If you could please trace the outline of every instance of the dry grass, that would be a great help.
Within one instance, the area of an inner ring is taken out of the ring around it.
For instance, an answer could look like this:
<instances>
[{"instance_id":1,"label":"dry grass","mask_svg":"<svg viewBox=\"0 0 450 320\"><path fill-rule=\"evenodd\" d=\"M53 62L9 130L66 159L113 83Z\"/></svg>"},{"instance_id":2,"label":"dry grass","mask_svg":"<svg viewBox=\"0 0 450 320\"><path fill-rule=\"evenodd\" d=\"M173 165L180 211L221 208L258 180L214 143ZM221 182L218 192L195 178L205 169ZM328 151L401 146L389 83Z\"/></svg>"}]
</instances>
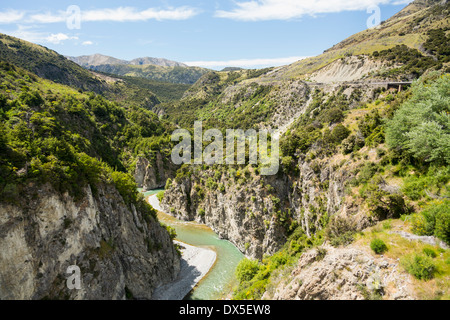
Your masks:
<instances>
[{"instance_id":1,"label":"dry grass","mask_svg":"<svg viewBox=\"0 0 450 320\"><path fill-rule=\"evenodd\" d=\"M434 246L417 241L411 241L404 238L397 234L392 234L391 231L401 231L410 232L410 226L409 222L397 219L388 221L390 223L380 222L375 226L366 230L357 236L354 245L370 253L375 257L377 255L370 250L370 242L375 238L383 240L388 247L388 251L384 253L385 257L395 260L400 261L403 257L415 254L423 254L423 249L428 248L436 252L437 257L432 259L437 268L437 272L434 279L427 281L415 279L411 275L411 283L416 295L417 299L430 300L437 299L450 300L450 266L447 262L450 258L450 250L444 250L437 246Z\"/></svg>"}]
</instances>

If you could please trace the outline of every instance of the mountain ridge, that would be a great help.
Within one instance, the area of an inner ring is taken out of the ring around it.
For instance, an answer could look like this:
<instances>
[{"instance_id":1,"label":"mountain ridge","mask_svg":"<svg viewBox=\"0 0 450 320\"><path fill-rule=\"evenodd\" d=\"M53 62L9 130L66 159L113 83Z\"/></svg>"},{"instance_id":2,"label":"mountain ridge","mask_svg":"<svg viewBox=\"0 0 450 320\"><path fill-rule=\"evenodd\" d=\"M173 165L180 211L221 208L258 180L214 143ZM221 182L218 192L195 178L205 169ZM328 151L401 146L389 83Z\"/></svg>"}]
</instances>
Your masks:
<instances>
[{"instance_id":1,"label":"mountain ridge","mask_svg":"<svg viewBox=\"0 0 450 320\"><path fill-rule=\"evenodd\" d=\"M110 64L139 65L154 65L166 67L188 67L186 64L162 58L146 57L141 57L130 60L119 59L114 57L97 53L92 55L72 56L66 56L66 58L84 67L88 67L92 66L96 67L102 65Z\"/></svg>"}]
</instances>

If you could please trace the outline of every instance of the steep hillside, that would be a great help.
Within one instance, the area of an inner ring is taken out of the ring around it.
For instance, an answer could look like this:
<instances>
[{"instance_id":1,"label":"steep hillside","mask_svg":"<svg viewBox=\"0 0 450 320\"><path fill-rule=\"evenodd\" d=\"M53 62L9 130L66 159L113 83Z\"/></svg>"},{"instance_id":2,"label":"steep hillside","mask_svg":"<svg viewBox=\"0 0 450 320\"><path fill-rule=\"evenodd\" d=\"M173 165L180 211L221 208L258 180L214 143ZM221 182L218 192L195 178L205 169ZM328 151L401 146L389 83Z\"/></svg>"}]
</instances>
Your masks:
<instances>
[{"instance_id":1,"label":"steep hillside","mask_svg":"<svg viewBox=\"0 0 450 320\"><path fill-rule=\"evenodd\" d=\"M50 80L54 82L70 86L81 91L90 91L103 95L108 98L119 102L127 106L135 105L150 109L160 102L153 92L150 91L147 86L139 86L139 83L134 82L130 82L125 79L118 79L111 77L107 77L88 71L54 51L48 49L20 39L0 34L0 57L1 61L7 62L27 70L42 78Z\"/></svg>"},{"instance_id":2,"label":"steep hillside","mask_svg":"<svg viewBox=\"0 0 450 320\"><path fill-rule=\"evenodd\" d=\"M180 102L160 105L157 110L163 110L167 118L184 127L192 126L194 119L204 120L206 126L226 128L241 128L262 127L279 129L283 131L308 108L311 101L309 93L317 89L329 92L344 86L351 91L357 90L364 101L372 89L385 88L388 82L399 81L410 82L419 77L427 71L437 70L448 72L450 68L448 45L450 37L449 3L440 1L419 1L411 4L399 13L374 29L368 29L348 38L319 56L303 60L288 66L258 70L243 70L223 72L211 72L205 75L188 90Z\"/></svg>"},{"instance_id":3,"label":"steep hillside","mask_svg":"<svg viewBox=\"0 0 450 320\"><path fill-rule=\"evenodd\" d=\"M150 164L162 165L167 158L161 157L170 151L171 145L166 133L174 130L169 124L160 122L155 114L138 107L125 108L94 93L83 93L74 88L43 79L20 67L0 61L0 236L1 240L0 271L0 299L118 299L135 298L150 299L155 288L173 280L178 275L180 259L168 230L158 222L155 212L137 191L138 186L133 178L136 161L144 159ZM69 265L77 265L81 270L83 291L69 290L66 285L66 270Z\"/></svg>"},{"instance_id":4,"label":"steep hillside","mask_svg":"<svg viewBox=\"0 0 450 320\"><path fill-rule=\"evenodd\" d=\"M234 293L235 299L261 299L267 291L266 297L329 299L342 297L371 299L448 298L449 281L448 248L437 245L438 239L450 244L448 200L450 184L448 168L450 161L450 125L448 121L449 99L448 2L417 1L379 27L353 36L320 56L285 67L255 71L212 72L203 76L184 96L181 102L161 105L168 119L189 130L196 119L204 120L203 128L279 128L281 149L280 170L275 176L260 176L261 165L224 166L220 165L184 166L178 170L176 178L168 181L162 202L165 210L182 219L203 222L213 228L220 236L233 242L249 259L243 261L236 272L240 282ZM371 233L368 228L387 220L395 224L404 222L401 235L421 242L427 237L433 241L432 249L415 244L410 247L389 233ZM401 263L392 260L378 261L386 270L374 273L370 249L373 241L374 254L392 250ZM344 272L328 277L310 278L315 271L324 274L339 267L360 270L356 278ZM316 263L306 270L313 261L303 261L300 257L309 250L318 251ZM391 289L392 283L410 283L415 284L400 292ZM379 275L392 276L392 280L375 286ZM359 236L367 237L354 248L349 247ZM349 258L352 262L339 264L338 257ZM341 279L341 285L335 286L332 280ZM297 264L295 274L289 274ZM340 250L327 249L329 245ZM284 281L276 278L279 273Z\"/></svg>"},{"instance_id":5,"label":"steep hillside","mask_svg":"<svg viewBox=\"0 0 450 320\"><path fill-rule=\"evenodd\" d=\"M450 26L450 5L449 1L431 0L428 1L415 1L410 4L400 12L389 19L383 22L377 27L365 30L352 36L327 50L323 54L316 57L308 58L285 67L281 67L272 74L267 76L267 80L280 78L284 79L299 78L307 79L309 75L335 61L349 56L362 55L371 55L376 51L388 50L393 48L398 45L405 45L410 48L424 53L423 46L427 38L427 34L430 30L443 28L447 32Z\"/></svg>"}]
</instances>

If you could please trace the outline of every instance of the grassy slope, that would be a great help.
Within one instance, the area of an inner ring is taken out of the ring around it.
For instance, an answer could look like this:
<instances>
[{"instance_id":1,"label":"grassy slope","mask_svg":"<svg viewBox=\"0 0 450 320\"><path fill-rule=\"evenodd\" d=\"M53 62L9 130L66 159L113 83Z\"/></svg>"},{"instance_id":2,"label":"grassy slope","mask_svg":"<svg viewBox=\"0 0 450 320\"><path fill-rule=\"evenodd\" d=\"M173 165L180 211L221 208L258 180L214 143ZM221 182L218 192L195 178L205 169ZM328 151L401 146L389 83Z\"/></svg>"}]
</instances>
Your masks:
<instances>
[{"instance_id":1,"label":"grassy slope","mask_svg":"<svg viewBox=\"0 0 450 320\"><path fill-rule=\"evenodd\" d=\"M428 7L420 1L415 1L399 13L384 22L379 27L365 30L354 35L336 45L319 56L308 58L288 66L282 68L274 74L277 78L286 79L301 77L319 69L338 59L351 55L370 54L374 52L389 49L401 44L404 44L411 48L419 49L426 39L426 32L431 29L438 28L445 28L450 26L449 9L450 4L447 3L445 7L439 6L437 11L435 7Z\"/></svg>"},{"instance_id":2,"label":"grassy slope","mask_svg":"<svg viewBox=\"0 0 450 320\"><path fill-rule=\"evenodd\" d=\"M151 108L160 102L147 86L140 86L139 83L125 80L120 82L116 81L106 81L54 51L38 45L16 38L5 35L0 33L0 60L7 62L25 69L43 78L75 88L81 91L91 91L104 95L111 100L115 100L127 105L137 105L142 107Z\"/></svg>"}]
</instances>

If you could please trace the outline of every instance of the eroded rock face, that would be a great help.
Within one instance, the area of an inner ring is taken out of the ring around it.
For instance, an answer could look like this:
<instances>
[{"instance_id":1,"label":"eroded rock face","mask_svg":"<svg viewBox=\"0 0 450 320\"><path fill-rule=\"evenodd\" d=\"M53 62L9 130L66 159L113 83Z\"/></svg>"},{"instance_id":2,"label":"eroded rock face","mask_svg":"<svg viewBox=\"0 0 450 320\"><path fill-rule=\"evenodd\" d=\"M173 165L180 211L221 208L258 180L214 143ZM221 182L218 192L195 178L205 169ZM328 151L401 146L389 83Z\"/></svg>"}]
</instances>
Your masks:
<instances>
[{"instance_id":1,"label":"eroded rock face","mask_svg":"<svg viewBox=\"0 0 450 320\"><path fill-rule=\"evenodd\" d=\"M320 249L314 249L307 252L302 255L287 281L281 280L274 289L265 293L262 299L279 300L359 300L382 297L391 300L409 300L414 299L410 285L410 276L399 269L398 262L384 257L375 258L368 253L359 249L350 247L346 248L335 248L327 246Z\"/></svg>"},{"instance_id":2,"label":"eroded rock face","mask_svg":"<svg viewBox=\"0 0 450 320\"><path fill-rule=\"evenodd\" d=\"M23 204L19 206L0 204L0 299L124 299L131 296L140 299L150 299L155 288L174 279L179 271L180 259L167 232L153 217L145 217L133 207L129 208L115 188L111 186L100 186L95 196L88 187L82 200L75 202L69 195L60 195L48 187L41 188L35 198L24 196ZM72 265L79 266L81 273L81 290L71 290L67 288L67 268Z\"/></svg>"},{"instance_id":3,"label":"eroded rock face","mask_svg":"<svg viewBox=\"0 0 450 320\"><path fill-rule=\"evenodd\" d=\"M345 216L351 216L360 231L371 225L365 214L360 212L360 206L345 198L345 183L354 176L349 167L356 164L341 167L337 165L343 159L327 159L323 161L308 162L300 160L298 164L298 171L290 176L281 172L276 175L266 177L251 175L242 183L230 176L229 167L218 179L214 170L198 170L188 177L176 179L166 191L161 204L164 210L180 219L205 223L215 231L219 236L232 242L248 257L260 259L266 254L273 254L282 247L287 240L290 224L295 221L301 226L306 235L311 236L324 227L327 218L339 213ZM224 186L210 189L205 183L209 178Z\"/></svg>"},{"instance_id":4,"label":"eroded rock face","mask_svg":"<svg viewBox=\"0 0 450 320\"><path fill-rule=\"evenodd\" d=\"M139 188L143 188L144 191L160 188L164 187L167 179L174 174L177 168L169 161L163 158L159 152L156 153L156 157L153 161L149 161L148 159L140 157L137 161L136 166L134 177Z\"/></svg>"},{"instance_id":5,"label":"eroded rock face","mask_svg":"<svg viewBox=\"0 0 450 320\"><path fill-rule=\"evenodd\" d=\"M202 195L195 179L183 179L181 183L174 182L169 190L166 190L164 198L161 204L162 209L182 220L204 223L210 227L218 234L220 238L228 240L235 244L237 248L247 256L255 258L262 258L263 254L274 254L286 240L286 232L284 227L279 223L278 219L274 213L277 209L270 195L258 179L253 180L244 185L234 184L228 184L229 180L223 176L222 182L226 186L224 192L218 189L209 191ZM284 192L280 185L280 195Z\"/></svg>"}]
</instances>

